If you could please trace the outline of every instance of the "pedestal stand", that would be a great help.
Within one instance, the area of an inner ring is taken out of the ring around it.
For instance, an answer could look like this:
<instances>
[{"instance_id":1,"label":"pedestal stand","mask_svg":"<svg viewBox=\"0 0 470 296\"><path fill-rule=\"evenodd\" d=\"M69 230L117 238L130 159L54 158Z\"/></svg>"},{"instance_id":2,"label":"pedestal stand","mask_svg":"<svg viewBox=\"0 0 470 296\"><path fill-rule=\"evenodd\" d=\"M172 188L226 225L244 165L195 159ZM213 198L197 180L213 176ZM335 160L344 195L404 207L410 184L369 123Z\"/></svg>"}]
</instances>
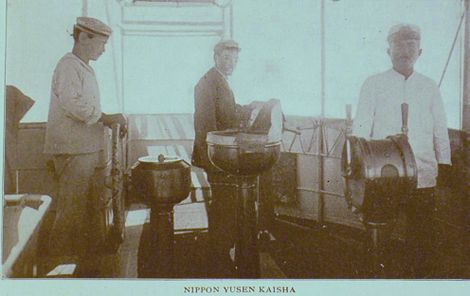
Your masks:
<instances>
[{"instance_id":1,"label":"pedestal stand","mask_svg":"<svg viewBox=\"0 0 470 296\"><path fill-rule=\"evenodd\" d=\"M258 234L257 220L258 214L256 205L257 195L257 177L249 176L238 176L237 181L237 231L238 235L235 247L235 261L239 277L242 278L259 278L260 272L260 266L259 253L257 241L257 232Z\"/></svg>"}]
</instances>

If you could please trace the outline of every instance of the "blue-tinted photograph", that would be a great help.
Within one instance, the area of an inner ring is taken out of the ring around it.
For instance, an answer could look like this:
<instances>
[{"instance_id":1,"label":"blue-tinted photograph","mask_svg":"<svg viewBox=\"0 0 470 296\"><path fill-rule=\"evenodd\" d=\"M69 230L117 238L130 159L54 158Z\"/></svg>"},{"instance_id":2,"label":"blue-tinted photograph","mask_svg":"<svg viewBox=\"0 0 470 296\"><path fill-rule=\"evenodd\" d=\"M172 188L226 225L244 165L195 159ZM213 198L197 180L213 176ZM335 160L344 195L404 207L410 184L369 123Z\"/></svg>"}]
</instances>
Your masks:
<instances>
[{"instance_id":1,"label":"blue-tinted photograph","mask_svg":"<svg viewBox=\"0 0 470 296\"><path fill-rule=\"evenodd\" d=\"M411 282L470 279L470 0L5 0L4 5L4 90L2 274L3 280L22 278L35 282L100 279L158 283L174 280L178 285L168 295L301 294L310 290L303 285L319 279L344 285L352 280L397 280Z\"/></svg>"}]
</instances>

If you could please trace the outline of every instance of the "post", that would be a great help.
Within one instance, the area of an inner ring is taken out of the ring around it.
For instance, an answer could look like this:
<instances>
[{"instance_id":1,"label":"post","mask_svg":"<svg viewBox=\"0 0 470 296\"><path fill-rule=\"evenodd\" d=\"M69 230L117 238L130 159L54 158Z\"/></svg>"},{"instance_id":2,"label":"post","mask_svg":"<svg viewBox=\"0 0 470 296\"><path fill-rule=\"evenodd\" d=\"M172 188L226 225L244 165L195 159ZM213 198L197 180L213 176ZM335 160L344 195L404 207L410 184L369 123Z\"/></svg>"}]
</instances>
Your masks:
<instances>
[{"instance_id":1,"label":"post","mask_svg":"<svg viewBox=\"0 0 470 296\"><path fill-rule=\"evenodd\" d=\"M147 259L151 269L149 273L150 276L156 278L171 278L175 277L174 260L174 213L172 204L160 204L154 201L151 206L150 218L151 240L151 246L152 254Z\"/></svg>"},{"instance_id":2,"label":"post","mask_svg":"<svg viewBox=\"0 0 470 296\"><path fill-rule=\"evenodd\" d=\"M464 47L464 66L463 93L462 116L462 130L468 134L470 134L470 0L465 0L465 14Z\"/></svg>"},{"instance_id":3,"label":"post","mask_svg":"<svg viewBox=\"0 0 470 296\"><path fill-rule=\"evenodd\" d=\"M401 130L404 135L407 136L408 130L408 105L407 103L403 103L402 102L401 107L402 125Z\"/></svg>"},{"instance_id":4,"label":"post","mask_svg":"<svg viewBox=\"0 0 470 296\"><path fill-rule=\"evenodd\" d=\"M111 167L112 185L112 198L113 220L113 234L115 237L117 243L121 243L124 239L124 227L125 229L124 213L125 209L124 208L122 192L122 179L121 164L119 160L119 154L118 150L119 142L119 136L120 128L119 124L112 124L112 150L111 161L112 169Z\"/></svg>"},{"instance_id":5,"label":"post","mask_svg":"<svg viewBox=\"0 0 470 296\"><path fill-rule=\"evenodd\" d=\"M82 0L82 16L88 16L88 0Z\"/></svg>"},{"instance_id":6,"label":"post","mask_svg":"<svg viewBox=\"0 0 470 296\"><path fill-rule=\"evenodd\" d=\"M465 189L470 191L470 0L465 0L465 14L464 47L464 77L462 111L462 129L466 138L464 139L465 159L466 180ZM465 201L466 212L465 223L467 226L465 230L466 235L465 236L466 240L464 243L468 248L463 252L469 255L470 247L470 223L470 201L468 197ZM470 261L470 257L468 257Z\"/></svg>"},{"instance_id":7,"label":"post","mask_svg":"<svg viewBox=\"0 0 470 296\"><path fill-rule=\"evenodd\" d=\"M319 193L318 216L319 216L318 221L321 226L325 228L324 219L325 221L324 212L325 203L324 196L324 176L325 168L324 170L325 160L324 138L325 110L325 0L322 0L321 3L321 67L321 117L319 131L319 146Z\"/></svg>"},{"instance_id":8,"label":"post","mask_svg":"<svg viewBox=\"0 0 470 296\"><path fill-rule=\"evenodd\" d=\"M260 274L260 261L257 243L257 216L255 203L256 201L256 182L257 178L248 176L238 176L237 187L237 242L235 248L235 261L237 266L238 278L248 278L250 279L259 278Z\"/></svg>"}]
</instances>

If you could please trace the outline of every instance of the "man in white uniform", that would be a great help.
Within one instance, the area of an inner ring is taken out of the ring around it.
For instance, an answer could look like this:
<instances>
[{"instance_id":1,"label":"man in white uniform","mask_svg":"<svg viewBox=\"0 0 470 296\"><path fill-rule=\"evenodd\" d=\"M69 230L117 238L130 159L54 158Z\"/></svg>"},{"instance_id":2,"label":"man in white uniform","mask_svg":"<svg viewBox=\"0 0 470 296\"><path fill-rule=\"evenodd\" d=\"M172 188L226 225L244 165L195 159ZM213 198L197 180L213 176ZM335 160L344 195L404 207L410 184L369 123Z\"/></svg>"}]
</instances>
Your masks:
<instances>
[{"instance_id":1,"label":"man in white uniform","mask_svg":"<svg viewBox=\"0 0 470 296\"><path fill-rule=\"evenodd\" d=\"M50 256L78 255L77 275L81 277L93 277L98 275L99 264L99 248L103 247L104 236L103 225L100 215L103 210L103 205L100 201L99 190L100 185L93 181L98 180L95 169L101 165L99 156L104 147L104 125L120 124L125 133L126 120L122 114L107 115L101 112L99 91L94 71L89 64L89 60L97 60L105 50L105 45L112 31L110 27L96 19L85 17L78 17L73 32L74 43L73 50L61 58L56 67L52 78L51 97L46 131L44 152L53 155L55 177L57 181L56 214L50 237Z\"/></svg>"},{"instance_id":2,"label":"man in white uniform","mask_svg":"<svg viewBox=\"0 0 470 296\"><path fill-rule=\"evenodd\" d=\"M434 194L438 172L438 165L445 170L451 162L450 147L444 108L439 89L435 82L429 78L414 71L414 64L422 52L420 45L420 31L417 26L406 24L399 24L391 28L388 35L389 48L387 52L391 59L393 68L385 72L369 77L362 86L357 112L353 126L353 134L368 139L382 139L401 132L401 104L406 102L409 106L408 135L410 144L414 153L418 170L418 181L417 188L406 204L405 212L407 217L407 239L409 244L412 267L416 277L426 277L431 271L432 250L435 246L433 240L432 220L435 207Z\"/></svg>"}]
</instances>

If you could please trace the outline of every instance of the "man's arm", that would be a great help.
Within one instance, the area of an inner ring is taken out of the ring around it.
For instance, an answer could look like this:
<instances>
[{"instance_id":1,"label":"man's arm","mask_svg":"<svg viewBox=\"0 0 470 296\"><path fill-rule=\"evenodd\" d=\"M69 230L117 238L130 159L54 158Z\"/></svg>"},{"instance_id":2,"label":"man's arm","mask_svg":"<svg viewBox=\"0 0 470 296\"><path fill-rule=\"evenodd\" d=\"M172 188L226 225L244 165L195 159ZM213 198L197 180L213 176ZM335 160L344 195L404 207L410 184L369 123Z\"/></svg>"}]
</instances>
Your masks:
<instances>
[{"instance_id":1,"label":"man's arm","mask_svg":"<svg viewBox=\"0 0 470 296\"><path fill-rule=\"evenodd\" d=\"M83 96L83 88L80 76L77 70L72 63L68 63L64 62L57 67L54 77L55 78L53 91L55 91L59 101L59 105L64 109L69 117L75 120L83 122L90 125L96 123L101 117L102 113L98 102L97 104L93 104L93 98L87 98Z\"/></svg>"},{"instance_id":2,"label":"man's arm","mask_svg":"<svg viewBox=\"0 0 470 296\"><path fill-rule=\"evenodd\" d=\"M451 171L451 152L447 126L446 116L442 99L439 89L436 85L433 90L431 111L433 118L433 142L436 159L438 163L438 169L437 184L440 186L448 186L450 181Z\"/></svg>"},{"instance_id":3,"label":"man's arm","mask_svg":"<svg viewBox=\"0 0 470 296\"><path fill-rule=\"evenodd\" d=\"M436 86L433 92L432 105L433 127L433 141L436 158L439 164L444 164L451 165L451 154L450 143L448 133L447 123L445 111L443 103L439 89Z\"/></svg>"},{"instance_id":4,"label":"man's arm","mask_svg":"<svg viewBox=\"0 0 470 296\"><path fill-rule=\"evenodd\" d=\"M362 137L369 140L372 136L372 132L374 119L375 107L375 103L374 86L368 78L364 83L361 89L360 95L355 117L353 123L352 133L357 136Z\"/></svg>"},{"instance_id":5,"label":"man's arm","mask_svg":"<svg viewBox=\"0 0 470 296\"><path fill-rule=\"evenodd\" d=\"M213 86L208 83L201 83L196 85L194 93L195 105L194 121L195 135L195 143L193 154L193 165L204 167L210 164L206 151L207 149L206 136L207 132L217 130L216 113L215 101L215 96Z\"/></svg>"},{"instance_id":6,"label":"man's arm","mask_svg":"<svg viewBox=\"0 0 470 296\"><path fill-rule=\"evenodd\" d=\"M217 130L216 112L215 99L215 91L212 86L207 83L195 86L195 125L196 133L200 133L205 135L208 132Z\"/></svg>"}]
</instances>

